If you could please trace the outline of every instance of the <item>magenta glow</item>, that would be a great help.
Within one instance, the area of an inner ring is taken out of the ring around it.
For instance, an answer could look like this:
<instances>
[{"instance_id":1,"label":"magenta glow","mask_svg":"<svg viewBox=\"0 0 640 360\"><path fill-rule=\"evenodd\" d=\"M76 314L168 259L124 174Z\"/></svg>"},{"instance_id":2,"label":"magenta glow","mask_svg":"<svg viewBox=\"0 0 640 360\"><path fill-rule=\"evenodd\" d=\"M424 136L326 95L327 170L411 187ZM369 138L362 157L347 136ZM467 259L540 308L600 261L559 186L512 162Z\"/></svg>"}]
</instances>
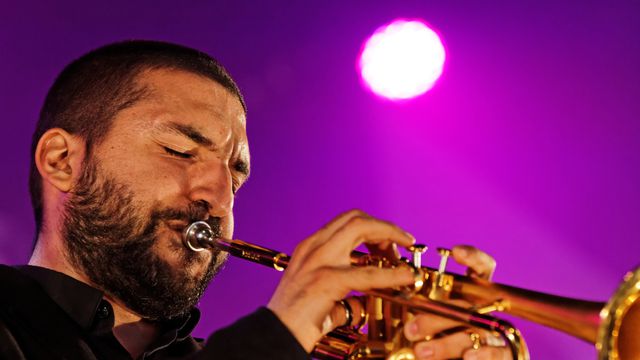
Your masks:
<instances>
[{"instance_id":1,"label":"magenta glow","mask_svg":"<svg viewBox=\"0 0 640 360\"><path fill-rule=\"evenodd\" d=\"M445 59L445 50L439 35L420 20L395 20L387 25L380 27L365 43L359 59L359 70L364 83L377 95L393 100L409 99L421 95L431 89L442 73Z\"/></svg>"}]
</instances>

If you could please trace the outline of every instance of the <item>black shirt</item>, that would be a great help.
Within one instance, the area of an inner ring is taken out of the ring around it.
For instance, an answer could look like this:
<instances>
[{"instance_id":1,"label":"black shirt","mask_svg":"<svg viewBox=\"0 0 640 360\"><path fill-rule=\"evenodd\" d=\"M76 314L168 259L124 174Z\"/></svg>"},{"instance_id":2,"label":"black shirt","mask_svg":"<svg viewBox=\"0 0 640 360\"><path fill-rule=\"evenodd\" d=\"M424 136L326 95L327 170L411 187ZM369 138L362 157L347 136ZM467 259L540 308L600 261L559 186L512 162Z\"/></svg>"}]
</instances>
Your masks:
<instances>
[{"instance_id":1,"label":"black shirt","mask_svg":"<svg viewBox=\"0 0 640 360\"><path fill-rule=\"evenodd\" d=\"M0 265L0 358L15 359L132 359L127 351L122 347L113 334L114 315L111 304L103 298L102 292L68 276L45 268L30 266L11 267ZM288 330L270 310L262 308L228 327L215 332L205 343L196 340L190 335L200 317L200 311L195 308L183 318L160 323L161 334L145 351L139 359L156 360L181 359L310 359L308 355Z\"/></svg>"}]
</instances>

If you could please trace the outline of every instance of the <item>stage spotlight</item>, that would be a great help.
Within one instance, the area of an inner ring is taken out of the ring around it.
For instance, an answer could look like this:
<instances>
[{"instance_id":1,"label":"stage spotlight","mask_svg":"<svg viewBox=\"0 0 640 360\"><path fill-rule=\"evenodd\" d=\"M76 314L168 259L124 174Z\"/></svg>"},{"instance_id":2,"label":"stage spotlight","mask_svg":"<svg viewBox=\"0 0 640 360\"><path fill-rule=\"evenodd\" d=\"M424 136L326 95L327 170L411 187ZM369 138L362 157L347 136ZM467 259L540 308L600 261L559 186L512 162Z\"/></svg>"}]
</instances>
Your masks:
<instances>
[{"instance_id":1,"label":"stage spotlight","mask_svg":"<svg viewBox=\"0 0 640 360\"><path fill-rule=\"evenodd\" d=\"M431 89L442 73L445 57L445 49L439 36L422 21L401 19L392 22L379 28L365 43L359 58L358 65L363 82L371 91L380 96L393 100L400 100L409 99L420 95Z\"/></svg>"}]
</instances>

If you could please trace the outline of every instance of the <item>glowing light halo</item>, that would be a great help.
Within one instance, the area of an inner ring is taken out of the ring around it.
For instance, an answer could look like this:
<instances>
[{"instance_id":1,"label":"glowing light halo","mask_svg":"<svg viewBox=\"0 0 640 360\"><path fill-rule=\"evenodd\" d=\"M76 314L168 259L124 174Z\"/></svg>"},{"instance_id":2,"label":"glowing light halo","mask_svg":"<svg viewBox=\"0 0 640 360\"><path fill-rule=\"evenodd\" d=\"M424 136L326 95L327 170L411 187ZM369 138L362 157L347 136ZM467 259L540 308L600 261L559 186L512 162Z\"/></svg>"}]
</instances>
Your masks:
<instances>
[{"instance_id":1,"label":"glowing light halo","mask_svg":"<svg viewBox=\"0 0 640 360\"><path fill-rule=\"evenodd\" d=\"M362 81L373 93L391 100L403 100L412 98L423 94L432 88L442 73L446 56L444 46L438 34L420 20L397 19L388 24L381 27L366 41L359 57L358 65Z\"/></svg>"}]
</instances>

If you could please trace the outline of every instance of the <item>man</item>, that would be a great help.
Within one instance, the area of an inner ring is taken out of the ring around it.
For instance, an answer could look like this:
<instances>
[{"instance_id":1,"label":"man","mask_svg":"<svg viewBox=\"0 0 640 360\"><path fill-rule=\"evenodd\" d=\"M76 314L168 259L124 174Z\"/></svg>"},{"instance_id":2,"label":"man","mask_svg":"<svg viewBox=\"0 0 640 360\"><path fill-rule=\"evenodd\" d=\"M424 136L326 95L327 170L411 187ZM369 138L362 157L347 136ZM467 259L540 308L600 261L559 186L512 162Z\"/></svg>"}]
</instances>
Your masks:
<instances>
[{"instance_id":1,"label":"man","mask_svg":"<svg viewBox=\"0 0 640 360\"><path fill-rule=\"evenodd\" d=\"M28 267L0 267L0 354L5 358L28 359L171 359L178 358L201 359L305 359L323 334L345 322L344 310L336 303L351 291L395 287L414 282L410 270L349 266L349 253L361 243L387 251L396 245L409 246L414 242L413 236L394 225L371 217L360 211L350 211L338 217L297 246L287 270L268 305L214 334L202 345L189 335L200 315L195 305L227 255L221 252L192 252L182 245L181 234L189 222L207 220L218 237L232 238L234 195L250 175L250 159L246 133L245 104L238 88L226 71L206 54L177 45L146 41L132 41L109 45L90 52L67 66L49 90L33 137L30 187L37 228L36 244ZM508 358L504 347L486 346L474 351L468 335L460 332L437 340L419 341L456 324L429 316L420 316L405 326L406 337L415 342L415 353L422 359L461 357ZM495 263L489 256L470 247L456 247L452 255L476 276L490 277Z\"/></svg>"}]
</instances>

